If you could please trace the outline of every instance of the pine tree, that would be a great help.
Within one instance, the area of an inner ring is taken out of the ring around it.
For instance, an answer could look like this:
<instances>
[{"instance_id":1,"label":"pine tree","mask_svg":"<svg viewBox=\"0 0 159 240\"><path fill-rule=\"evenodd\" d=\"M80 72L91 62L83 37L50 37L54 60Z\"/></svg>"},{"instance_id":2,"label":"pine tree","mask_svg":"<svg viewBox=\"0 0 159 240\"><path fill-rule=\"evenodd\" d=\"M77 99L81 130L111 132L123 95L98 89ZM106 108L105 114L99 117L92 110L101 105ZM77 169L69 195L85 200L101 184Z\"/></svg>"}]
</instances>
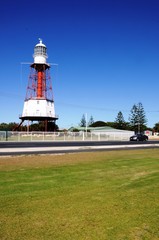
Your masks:
<instances>
[{"instance_id":1,"label":"pine tree","mask_svg":"<svg viewBox=\"0 0 159 240\"><path fill-rule=\"evenodd\" d=\"M94 122L93 116L91 116L88 123L88 126L91 126Z\"/></svg>"},{"instance_id":2,"label":"pine tree","mask_svg":"<svg viewBox=\"0 0 159 240\"><path fill-rule=\"evenodd\" d=\"M131 110L129 117L130 124L132 127L136 125L138 122L137 109L137 105L134 104Z\"/></svg>"},{"instance_id":3,"label":"pine tree","mask_svg":"<svg viewBox=\"0 0 159 240\"><path fill-rule=\"evenodd\" d=\"M146 125L147 121L145 113L143 106L141 102L140 102L136 105L134 104L131 110L131 112L129 118L130 123L132 130L134 130L136 132L142 132L146 129Z\"/></svg>"},{"instance_id":4,"label":"pine tree","mask_svg":"<svg viewBox=\"0 0 159 240\"><path fill-rule=\"evenodd\" d=\"M86 127L86 119L84 113L82 117L79 125L81 126L79 127Z\"/></svg>"},{"instance_id":5,"label":"pine tree","mask_svg":"<svg viewBox=\"0 0 159 240\"><path fill-rule=\"evenodd\" d=\"M120 129L124 129L125 127L125 121L123 115L121 111L119 111L115 120L115 125L114 123L115 127L115 128Z\"/></svg>"}]
</instances>

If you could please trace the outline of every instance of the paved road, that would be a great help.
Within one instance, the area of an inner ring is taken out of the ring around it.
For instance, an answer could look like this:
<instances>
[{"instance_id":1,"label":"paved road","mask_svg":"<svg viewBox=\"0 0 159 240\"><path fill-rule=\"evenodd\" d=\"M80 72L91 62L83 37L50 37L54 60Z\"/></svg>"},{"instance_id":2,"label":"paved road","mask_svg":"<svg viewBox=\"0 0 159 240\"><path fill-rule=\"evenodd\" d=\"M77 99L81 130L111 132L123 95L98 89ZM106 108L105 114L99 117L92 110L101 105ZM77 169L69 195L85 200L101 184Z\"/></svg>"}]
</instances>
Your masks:
<instances>
[{"instance_id":1,"label":"paved road","mask_svg":"<svg viewBox=\"0 0 159 240\"><path fill-rule=\"evenodd\" d=\"M124 141L74 141L48 142L39 142L35 141L37 142L0 142L0 156L27 154L37 154L52 153L50 154L60 153L77 152L106 150L115 149L122 149L143 148L158 148L159 146L159 141L136 142Z\"/></svg>"}]
</instances>

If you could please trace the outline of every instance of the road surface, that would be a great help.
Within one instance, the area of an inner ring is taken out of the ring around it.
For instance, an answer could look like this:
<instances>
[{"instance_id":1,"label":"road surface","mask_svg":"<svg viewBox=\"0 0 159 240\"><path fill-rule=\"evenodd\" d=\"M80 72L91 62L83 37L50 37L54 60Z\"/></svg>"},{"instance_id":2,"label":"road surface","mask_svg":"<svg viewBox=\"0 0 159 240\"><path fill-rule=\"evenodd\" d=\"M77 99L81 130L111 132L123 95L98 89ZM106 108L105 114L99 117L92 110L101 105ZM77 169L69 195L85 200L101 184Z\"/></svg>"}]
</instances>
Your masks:
<instances>
[{"instance_id":1,"label":"road surface","mask_svg":"<svg viewBox=\"0 0 159 240\"><path fill-rule=\"evenodd\" d=\"M62 153L94 151L104 150L123 149L145 148L158 148L159 146L159 141L136 142L124 141L69 141L59 141L55 142L41 141L39 142L35 141L33 142L0 142L0 156L14 155L35 154L53 154Z\"/></svg>"}]
</instances>

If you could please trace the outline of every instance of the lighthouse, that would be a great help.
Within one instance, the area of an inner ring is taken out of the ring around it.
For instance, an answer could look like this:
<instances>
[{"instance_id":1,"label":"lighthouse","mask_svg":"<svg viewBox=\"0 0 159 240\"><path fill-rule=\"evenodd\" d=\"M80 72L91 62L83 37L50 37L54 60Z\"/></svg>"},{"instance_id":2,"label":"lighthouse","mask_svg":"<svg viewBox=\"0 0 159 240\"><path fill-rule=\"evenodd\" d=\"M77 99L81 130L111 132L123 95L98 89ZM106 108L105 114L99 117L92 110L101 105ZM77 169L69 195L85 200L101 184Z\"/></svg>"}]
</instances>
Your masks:
<instances>
[{"instance_id":1,"label":"lighthouse","mask_svg":"<svg viewBox=\"0 0 159 240\"><path fill-rule=\"evenodd\" d=\"M47 126L48 122L52 121L55 122L58 118L55 114L55 110L54 103L52 86L50 74L50 64L47 63L47 57L48 59L47 51L47 47L43 44L42 39L39 39L39 43L35 45L34 49L34 53L33 55L34 61L30 66L30 73L27 87L26 96L23 109L22 116L20 117L21 121L20 126L25 120L32 121L43 121L45 126L45 131L47 131Z\"/></svg>"}]
</instances>

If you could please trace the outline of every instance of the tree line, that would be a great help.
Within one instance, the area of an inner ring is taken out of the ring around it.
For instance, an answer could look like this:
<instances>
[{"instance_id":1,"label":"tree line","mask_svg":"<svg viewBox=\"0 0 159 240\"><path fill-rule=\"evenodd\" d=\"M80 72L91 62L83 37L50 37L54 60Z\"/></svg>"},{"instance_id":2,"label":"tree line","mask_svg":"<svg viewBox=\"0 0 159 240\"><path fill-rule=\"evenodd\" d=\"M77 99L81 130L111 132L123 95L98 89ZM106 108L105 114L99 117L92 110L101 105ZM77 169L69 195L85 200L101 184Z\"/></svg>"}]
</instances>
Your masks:
<instances>
[{"instance_id":1,"label":"tree line","mask_svg":"<svg viewBox=\"0 0 159 240\"><path fill-rule=\"evenodd\" d=\"M15 122L10 122L12 123L1 123L0 126L0 131L14 131L14 129L16 129L19 124ZM45 129L44 122L40 121L40 122L30 124L29 129L29 131L43 131L41 132L45 131ZM48 122L48 124L47 128L49 132L54 131L52 132L57 131L59 130L59 129L58 125L54 122ZM18 131L27 131L28 128L27 125L21 125Z\"/></svg>"},{"instance_id":2,"label":"tree line","mask_svg":"<svg viewBox=\"0 0 159 240\"><path fill-rule=\"evenodd\" d=\"M146 130L151 130L155 132L159 132L159 122L155 124L153 128L149 128L147 125L147 120L144 108L141 102L137 103L139 104L134 104L130 112L128 120L130 121L125 121L122 111L119 111L116 117L114 122L110 122L98 121L94 122L93 116L91 116L87 124L86 120L85 115L82 116L79 126L84 127L86 127L86 123L88 127L94 127L109 126L117 129L126 130L130 130L136 132L143 132Z\"/></svg>"},{"instance_id":3,"label":"tree line","mask_svg":"<svg viewBox=\"0 0 159 240\"><path fill-rule=\"evenodd\" d=\"M92 115L87 123L84 113L79 124L80 127L86 127L86 125L89 127L94 127L109 126L117 129L126 130L130 130L136 132L143 132L146 130L151 130L155 132L159 132L159 122L155 124L153 128L149 128L147 125L147 120L144 108L141 102L137 103L139 104L134 104L130 112L128 121L125 121L122 111L119 111L116 117L114 122L94 121L93 117ZM18 125L18 123L12 122L10 123L1 123L0 126L0 131L13 131ZM32 123L29 127L29 131L45 131L43 122L40 122L36 123ZM48 122L48 131L59 131L59 127L53 122ZM20 131L27 131L27 127L26 125L22 125L19 130Z\"/></svg>"}]
</instances>

